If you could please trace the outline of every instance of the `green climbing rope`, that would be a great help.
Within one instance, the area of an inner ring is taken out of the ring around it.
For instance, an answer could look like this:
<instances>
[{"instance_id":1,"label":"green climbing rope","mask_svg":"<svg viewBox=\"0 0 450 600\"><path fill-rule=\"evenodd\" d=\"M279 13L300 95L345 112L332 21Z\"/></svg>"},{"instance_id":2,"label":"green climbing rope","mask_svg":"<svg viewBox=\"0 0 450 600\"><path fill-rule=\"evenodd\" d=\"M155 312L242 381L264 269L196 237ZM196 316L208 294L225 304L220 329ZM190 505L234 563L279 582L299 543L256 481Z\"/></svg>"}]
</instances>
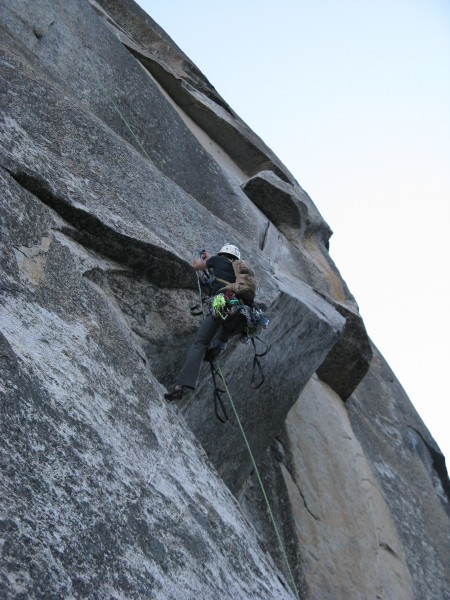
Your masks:
<instances>
[{"instance_id":1,"label":"green climbing rope","mask_svg":"<svg viewBox=\"0 0 450 600\"><path fill-rule=\"evenodd\" d=\"M284 546L266 493L255 459L243 427L222 372L219 362L216 360L217 369L223 383L234 414L245 443L248 452L260 486L275 533L279 546L291 580L297 600L300 600L299 591L298 591Z\"/></svg>"}]
</instances>

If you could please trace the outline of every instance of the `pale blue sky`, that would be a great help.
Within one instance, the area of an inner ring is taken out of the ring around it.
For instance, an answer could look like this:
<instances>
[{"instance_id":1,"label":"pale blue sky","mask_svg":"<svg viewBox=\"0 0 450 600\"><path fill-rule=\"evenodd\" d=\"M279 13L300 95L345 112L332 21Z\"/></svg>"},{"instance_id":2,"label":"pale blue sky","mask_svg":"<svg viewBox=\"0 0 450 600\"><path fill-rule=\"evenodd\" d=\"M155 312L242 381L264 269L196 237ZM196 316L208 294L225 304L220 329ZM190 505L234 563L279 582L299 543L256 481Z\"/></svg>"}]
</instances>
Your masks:
<instances>
[{"instance_id":1,"label":"pale blue sky","mask_svg":"<svg viewBox=\"0 0 450 600\"><path fill-rule=\"evenodd\" d=\"M385 356L450 463L450 413L447 374L450 370L450 287L448 283L450 247L450 7L448 0L278 0L231 0L227 2L140 0L140 4L202 71L242 119L275 151L311 197L334 231L329 251L357 300L370 335Z\"/></svg>"}]
</instances>

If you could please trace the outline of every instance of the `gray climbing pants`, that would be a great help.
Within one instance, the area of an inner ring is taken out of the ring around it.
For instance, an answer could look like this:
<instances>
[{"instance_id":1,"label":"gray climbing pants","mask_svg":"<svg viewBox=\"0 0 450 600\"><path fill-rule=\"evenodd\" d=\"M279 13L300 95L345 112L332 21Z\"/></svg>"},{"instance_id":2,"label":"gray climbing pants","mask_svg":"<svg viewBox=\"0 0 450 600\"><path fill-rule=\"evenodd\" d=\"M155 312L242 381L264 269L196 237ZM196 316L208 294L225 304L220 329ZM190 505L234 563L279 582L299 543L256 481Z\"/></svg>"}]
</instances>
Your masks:
<instances>
[{"instance_id":1,"label":"gray climbing pants","mask_svg":"<svg viewBox=\"0 0 450 600\"><path fill-rule=\"evenodd\" d=\"M196 388L202 362L208 348L213 348L224 349L230 337L241 333L245 325L239 314L230 320L230 322L224 323L215 319L210 315L205 318L201 324L198 330L194 341L187 353L184 365L181 370L178 377L177 384L181 385L194 389Z\"/></svg>"}]
</instances>

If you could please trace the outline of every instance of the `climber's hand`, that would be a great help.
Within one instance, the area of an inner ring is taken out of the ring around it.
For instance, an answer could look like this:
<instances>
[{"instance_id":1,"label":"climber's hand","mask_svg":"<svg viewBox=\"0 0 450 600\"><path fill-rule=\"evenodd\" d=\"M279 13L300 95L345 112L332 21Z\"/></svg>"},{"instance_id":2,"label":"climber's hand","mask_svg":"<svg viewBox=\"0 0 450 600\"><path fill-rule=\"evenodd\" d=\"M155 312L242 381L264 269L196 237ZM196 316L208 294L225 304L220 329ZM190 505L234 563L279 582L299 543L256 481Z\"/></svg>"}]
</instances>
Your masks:
<instances>
[{"instance_id":1,"label":"climber's hand","mask_svg":"<svg viewBox=\"0 0 450 600\"><path fill-rule=\"evenodd\" d=\"M197 271L202 270L206 270L207 268L206 264L206 260L202 260L198 258L195 260L193 265L195 270Z\"/></svg>"}]
</instances>

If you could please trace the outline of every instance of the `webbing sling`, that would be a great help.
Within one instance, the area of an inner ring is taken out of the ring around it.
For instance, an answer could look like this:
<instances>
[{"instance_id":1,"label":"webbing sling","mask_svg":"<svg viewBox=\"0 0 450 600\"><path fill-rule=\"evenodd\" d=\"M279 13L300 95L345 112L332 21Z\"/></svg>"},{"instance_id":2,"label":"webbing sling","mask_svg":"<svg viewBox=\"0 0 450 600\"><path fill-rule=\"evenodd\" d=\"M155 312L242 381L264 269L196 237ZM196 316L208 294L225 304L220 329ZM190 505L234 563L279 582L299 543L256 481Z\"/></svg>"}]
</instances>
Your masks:
<instances>
[{"instance_id":1,"label":"webbing sling","mask_svg":"<svg viewBox=\"0 0 450 600\"><path fill-rule=\"evenodd\" d=\"M218 420L223 423L227 423L229 419L222 397L225 391L218 387L216 375L220 374L216 370L214 359L213 361L209 361L211 372L214 389L213 393L215 414ZM255 335L257 340L261 342L266 346L265 352L258 353L256 349L254 338L251 338L253 346L255 352L253 360L253 368L251 382L251 387L254 389L258 389L263 384L265 380L261 364L260 364L259 359L267 354L269 347L265 342ZM255 382L257 369L261 379L257 385ZM219 406L221 411L221 415L219 411Z\"/></svg>"},{"instance_id":2,"label":"webbing sling","mask_svg":"<svg viewBox=\"0 0 450 600\"><path fill-rule=\"evenodd\" d=\"M269 350L269 345L257 336L250 337L254 350L253 366L252 370L251 387L254 389L258 389L264 383L265 379L262 367L260 363L259 358L265 356ZM258 353L256 347L255 339L256 339L265 345L266 349L262 353ZM258 370L261 380L256 384L256 373Z\"/></svg>"},{"instance_id":3,"label":"webbing sling","mask_svg":"<svg viewBox=\"0 0 450 600\"><path fill-rule=\"evenodd\" d=\"M229 420L229 418L222 399L221 394L225 393L225 390L220 389L217 384L216 375L216 370L214 365L214 361L210 361L210 365L212 378L214 387L214 403L215 413L218 420L223 423L227 423ZM222 415L220 415L219 410L219 405L222 412Z\"/></svg>"}]
</instances>

